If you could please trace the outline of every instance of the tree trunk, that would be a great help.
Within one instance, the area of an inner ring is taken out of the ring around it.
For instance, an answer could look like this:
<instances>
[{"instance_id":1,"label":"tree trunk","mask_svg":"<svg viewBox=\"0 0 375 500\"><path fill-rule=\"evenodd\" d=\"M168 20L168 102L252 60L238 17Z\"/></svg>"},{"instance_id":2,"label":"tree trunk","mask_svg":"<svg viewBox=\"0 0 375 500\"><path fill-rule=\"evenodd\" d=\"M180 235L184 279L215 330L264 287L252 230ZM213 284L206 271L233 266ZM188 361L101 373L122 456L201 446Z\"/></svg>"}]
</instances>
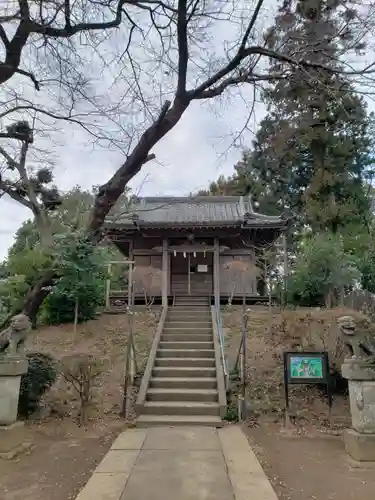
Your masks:
<instances>
[{"instance_id":1,"label":"tree trunk","mask_svg":"<svg viewBox=\"0 0 375 500\"><path fill-rule=\"evenodd\" d=\"M340 290L339 294L340 300L340 307L342 307L344 306L345 296L345 289L343 285L341 287L340 285Z\"/></svg>"},{"instance_id":2,"label":"tree trunk","mask_svg":"<svg viewBox=\"0 0 375 500\"><path fill-rule=\"evenodd\" d=\"M76 334L77 330L78 319L79 311L79 300L77 296L75 303L74 321L74 334Z\"/></svg>"},{"instance_id":3,"label":"tree trunk","mask_svg":"<svg viewBox=\"0 0 375 500\"><path fill-rule=\"evenodd\" d=\"M273 311L272 310L272 291L271 284L269 281L268 286L268 300L269 312Z\"/></svg>"},{"instance_id":4,"label":"tree trunk","mask_svg":"<svg viewBox=\"0 0 375 500\"><path fill-rule=\"evenodd\" d=\"M27 296L25 301L23 305L20 309L23 313L27 315L32 320L34 320L41 305L50 292L51 288L54 284L56 278L58 278L58 273L52 270L48 270L45 274L36 284Z\"/></svg>"},{"instance_id":5,"label":"tree trunk","mask_svg":"<svg viewBox=\"0 0 375 500\"><path fill-rule=\"evenodd\" d=\"M326 309L332 309L333 303L333 290L331 289L330 288L325 298L325 303Z\"/></svg>"},{"instance_id":6,"label":"tree trunk","mask_svg":"<svg viewBox=\"0 0 375 500\"><path fill-rule=\"evenodd\" d=\"M177 124L182 115L189 105L189 101L175 99L173 106L168 100L163 106L159 116L155 122L146 130L133 150L124 163L115 173L108 182L101 186L96 197L94 206L88 228L88 232L92 235L92 238L96 241L99 236L102 225L108 213L115 204L129 182L141 169L144 164L149 160L149 151L153 147Z\"/></svg>"},{"instance_id":7,"label":"tree trunk","mask_svg":"<svg viewBox=\"0 0 375 500\"><path fill-rule=\"evenodd\" d=\"M138 143L122 165L108 181L100 187L96 196L95 201L87 231L88 240L95 246L101 239L101 228L107 215L115 204L129 182L141 169L144 164L155 156L149 154L149 152L179 121L189 104L189 100L183 100L176 98L172 104L168 101L165 102L158 117L155 121L142 135ZM49 270L37 283L27 296L24 304L21 310L31 318L35 318L41 305L51 290L45 287L51 287L58 275L55 271Z\"/></svg>"}]
</instances>

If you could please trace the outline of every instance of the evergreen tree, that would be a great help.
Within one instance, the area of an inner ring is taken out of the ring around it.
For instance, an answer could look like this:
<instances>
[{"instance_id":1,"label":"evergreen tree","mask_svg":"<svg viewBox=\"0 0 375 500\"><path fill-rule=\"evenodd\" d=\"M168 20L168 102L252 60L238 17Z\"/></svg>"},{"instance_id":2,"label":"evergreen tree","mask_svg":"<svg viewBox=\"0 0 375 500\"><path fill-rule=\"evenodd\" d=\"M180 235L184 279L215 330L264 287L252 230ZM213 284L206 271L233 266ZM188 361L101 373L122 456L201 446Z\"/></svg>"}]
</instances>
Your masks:
<instances>
[{"instance_id":1,"label":"evergreen tree","mask_svg":"<svg viewBox=\"0 0 375 500\"><path fill-rule=\"evenodd\" d=\"M246 151L242 154L242 158L234 167L235 173L227 177L220 175L216 181L211 182L208 189L204 190L200 190L194 195L201 196L250 196L255 210L268 215L279 215L283 210L283 206L274 199L274 195L265 182L259 176L257 171L250 169L251 154Z\"/></svg>"},{"instance_id":2,"label":"evergreen tree","mask_svg":"<svg viewBox=\"0 0 375 500\"><path fill-rule=\"evenodd\" d=\"M295 67L288 79L281 79L267 89L263 96L268 105L268 112L261 124L253 145L253 152L247 155L241 169L247 171L249 179L256 177L258 186L263 184L269 203L280 209L284 208L303 224L307 223L315 230L329 230L334 232L349 224L366 224L369 212L369 205L364 186L365 176L370 163L369 156L370 144L365 103L354 91L350 83L337 73L325 70L325 66L335 70L340 67L339 56L347 45L352 44L356 50L363 50L363 44L355 46L350 28L350 21L355 14L346 0L286 0L277 15L274 26L267 33L266 38L270 49L281 50L287 58L311 47L309 60L318 67L306 69ZM287 63L277 61L272 64L272 70L283 74ZM347 27L339 32L338 25L344 18Z\"/></svg>"},{"instance_id":3,"label":"evergreen tree","mask_svg":"<svg viewBox=\"0 0 375 500\"><path fill-rule=\"evenodd\" d=\"M234 195L236 190L237 180L236 176L234 175L226 177L224 175L220 175L216 181L211 182L208 189L204 189L200 190L195 194L198 196L227 196Z\"/></svg>"}]
</instances>

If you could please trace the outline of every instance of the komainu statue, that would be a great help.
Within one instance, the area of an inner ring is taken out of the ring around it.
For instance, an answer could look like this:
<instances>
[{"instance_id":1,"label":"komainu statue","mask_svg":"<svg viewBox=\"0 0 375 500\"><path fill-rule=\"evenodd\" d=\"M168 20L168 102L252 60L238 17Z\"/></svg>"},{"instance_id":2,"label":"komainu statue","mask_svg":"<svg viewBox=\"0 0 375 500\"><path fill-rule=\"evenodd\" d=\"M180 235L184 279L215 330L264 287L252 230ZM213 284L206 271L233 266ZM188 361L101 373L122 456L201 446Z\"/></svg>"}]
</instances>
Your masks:
<instances>
[{"instance_id":1,"label":"komainu statue","mask_svg":"<svg viewBox=\"0 0 375 500\"><path fill-rule=\"evenodd\" d=\"M339 326L340 337L347 347L348 347L351 358L358 358L375 362L375 336L374 332L365 331L361 330L357 330L355 321L352 316L343 316L337 319L338 328Z\"/></svg>"},{"instance_id":2,"label":"komainu statue","mask_svg":"<svg viewBox=\"0 0 375 500\"><path fill-rule=\"evenodd\" d=\"M22 353L25 340L26 340L27 336L31 330L31 324L30 320L28 316L24 314L18 314L12 318L10 326L2 332L0 334L0 355L16 355Z\"/></svg>"}]
</instances>

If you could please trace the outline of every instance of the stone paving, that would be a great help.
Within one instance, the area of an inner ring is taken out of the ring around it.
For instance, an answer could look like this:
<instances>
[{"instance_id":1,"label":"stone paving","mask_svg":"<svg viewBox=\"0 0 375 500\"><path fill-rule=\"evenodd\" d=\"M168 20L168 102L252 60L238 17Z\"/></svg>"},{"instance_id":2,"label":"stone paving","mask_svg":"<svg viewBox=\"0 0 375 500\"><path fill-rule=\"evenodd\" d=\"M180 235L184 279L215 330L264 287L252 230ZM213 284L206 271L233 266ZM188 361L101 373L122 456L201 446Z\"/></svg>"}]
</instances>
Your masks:
<instances>
[{"instance_id":1,"label":"stone paving","mask_svg":"<svg viewBox=\"0 0 375 500\"><path fill-rule=\"evenodd\" d=\"M275 493L241 429L237 426L229 426L221 429L206 427L156 427L144 429L130 429L122 433L116 440L86 485L75 500L252 500L278 500Z\"/></svg>"}]
</instances>

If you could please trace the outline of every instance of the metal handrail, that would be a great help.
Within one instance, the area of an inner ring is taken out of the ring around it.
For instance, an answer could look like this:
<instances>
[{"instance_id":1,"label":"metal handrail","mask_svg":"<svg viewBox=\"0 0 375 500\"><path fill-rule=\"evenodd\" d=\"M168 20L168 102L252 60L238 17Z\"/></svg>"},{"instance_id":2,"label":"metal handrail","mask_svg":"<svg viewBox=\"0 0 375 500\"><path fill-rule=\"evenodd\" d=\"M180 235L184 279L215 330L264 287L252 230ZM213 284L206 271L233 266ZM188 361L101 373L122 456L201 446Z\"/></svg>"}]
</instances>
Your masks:
<instances>
[{"instance_id":1,"label":"metal handrail","mask_svg":"<svg viewBox=\"0 0 375 500\"><path fill-rule=\"evenodd\" d=\"M220 348L223 367L223 370L225 378L225 384L227 390L229 387L229 375L228 371L227 366L224 349L224 338L222 328L222 319L220 311L220 305L216 304L215 307L217 324L218 328L219 336Z\"/></svg>"}]
</instances>

